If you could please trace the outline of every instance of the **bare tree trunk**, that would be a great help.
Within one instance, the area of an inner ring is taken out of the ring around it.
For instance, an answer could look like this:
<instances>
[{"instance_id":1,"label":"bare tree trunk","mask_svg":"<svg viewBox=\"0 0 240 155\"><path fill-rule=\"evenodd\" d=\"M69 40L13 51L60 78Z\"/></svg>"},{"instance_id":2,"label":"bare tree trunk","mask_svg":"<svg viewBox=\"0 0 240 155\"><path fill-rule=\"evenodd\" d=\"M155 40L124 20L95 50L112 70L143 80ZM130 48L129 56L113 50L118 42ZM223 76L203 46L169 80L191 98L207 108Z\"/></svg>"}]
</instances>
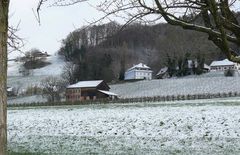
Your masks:
<instances>
[{"instance_id":1,"label":"bare tree trunk","mask_svg":"<svg viewBox=\"0 0 240 155\"><path fill-rule=\"evenodd\" d=\"M6 85L7 81L7 40L8 34L7 36L8 28L8 14L9 0L0 0L0 155L5 155L7 150L7 91L6 93L7 87Z\"/></svg>"}]
</instances>

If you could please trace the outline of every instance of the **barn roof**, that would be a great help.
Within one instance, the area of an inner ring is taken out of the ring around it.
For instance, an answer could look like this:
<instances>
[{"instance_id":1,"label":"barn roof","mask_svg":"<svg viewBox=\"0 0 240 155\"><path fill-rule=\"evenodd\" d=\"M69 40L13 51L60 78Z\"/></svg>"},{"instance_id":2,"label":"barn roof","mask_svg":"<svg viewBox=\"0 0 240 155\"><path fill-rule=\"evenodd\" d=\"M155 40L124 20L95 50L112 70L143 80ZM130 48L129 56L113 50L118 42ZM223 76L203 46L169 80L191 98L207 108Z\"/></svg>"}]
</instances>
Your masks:
<instances>
[{"instance_id":1,"label":"barn roof","mask_svg":"<svg viewBox=\"0 0 240 155\"><path fill-rule=\"evenodd\" d=\"M237 64L233 62L228 60L229 59L225 59L221 61L213 61L210 65L211 67L218 66L226 66L233 65Z\"/></svg>"},{"instance_id":2,"label":"barn roof","mask_svg":"<svg viewBox=\"0 0 240 155\"><path fill-rule=\"evenodd\" d=\"M66 88L89 88L96 87L103 82L105 81L101 80L96 80L94 81L81 81L75 84L71 85L70 85Z\"/></svg>"},{"instance_id":3,"label":"barn roof","mask_svg":"<svg viewBox=\"0 0 240 155\"><path fill-rule=\"evenodd\" d=\"M100 92L110 96L118 96L118 95L112 92L103 90L97 90Z\"/></svg>"}]
</instances>

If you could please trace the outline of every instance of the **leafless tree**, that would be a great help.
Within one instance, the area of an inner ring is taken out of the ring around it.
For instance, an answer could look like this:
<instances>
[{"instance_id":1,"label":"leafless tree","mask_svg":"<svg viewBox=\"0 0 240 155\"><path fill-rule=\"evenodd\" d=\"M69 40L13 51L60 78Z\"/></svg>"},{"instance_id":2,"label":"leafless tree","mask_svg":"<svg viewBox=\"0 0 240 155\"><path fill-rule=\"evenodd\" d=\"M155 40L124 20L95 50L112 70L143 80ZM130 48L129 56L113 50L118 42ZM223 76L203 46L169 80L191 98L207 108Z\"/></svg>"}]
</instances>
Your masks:
<instances>
[{"instance_id":1,"label":"leafless tree","mask_svg":"<svg viewBox=\"0 0 240 155\"><path fill-rule=\"evenodd\" d=\"M8 23L9 15L9 4L10 0L1 0L0 3L0 55L0 74L1 72L0 79L0 154L6 154L7 142L7 90L7 62L8 58L7 55L15 50L20 50L20 48L24 45L23 40L23 39L19 37L16 33L18 32L19 28L18 26L14 27L9 25Z\"/></svg>"},{"instance_id":2,"label":"leafless tree","mask_svg":"<svg viewBox=\"0 0 240 155\"><path fill-rule=\"evenodd\" d=\"M95 6L98 10L105 13L104 17L99 20L106 19L111 19L111 17L125 19L126 25L135 21L144 22L150 24L163 21L161 18L171 25L179 26L185 29L196 31L204 33L208 35L208 39L214 43L226 56L230 60L236 62L240 62L239 52L230 47L235 44L238 48L240 45L240 25L237 19L238 14L234 12L237 8L237 0L151 0L153 1L145 0L101 0L97 6ZM64 6L73 5L79 2L85 1L87 0L57 0L52 3L52 6ZM42 0L39 6L39 10L43 3L48 0Z\"/></svg>"},{"instance_id":3,"label":"leafless tree","mask_svg":"<svg viewBox=\"0 0 240 155\"><path fill-rule=\"evenodd\" d=\"M21 92L21 90L24 84L19 81L16 83L15 90L15 94L18 96Z\"/></svg>"},{"instance_id":4,"label":"leafless tree","mask_svg":"<svg viewBox=\"0 0 240 155\"><path fill-rule=\"evenodd\" d=\"M20 23L16 26L8 26L8 39L7 43L8 47L8 54L13 52L16 51L23 53L24 53L21 49L24 45L24 39L22 38L17 34L20 29L19 27Z\"/></svg>"},{"instance_id":5,"label":"leafless tree","mask_svg":"<svg viewBox=\"0 0 240 155\"><path fill-rule=\"evenodd\" d=\"M63 68L63 72L61 76L62 76L62 78L66 80L68 84L74 84L72 83L76 82L74 76L75 76L76 68L77 66L71 62L66 62L66 63Z\"/></svg>"},{"instance_id":6,"label":"leafless tree","mask_svg":"<svg viewBox=\"0 0 240 155\"><path fill-rule=\"evenodd\" d=\"M8 56L7 58L8 53L14 51L10 49L19 49L22 45L22 39L20 38L16 35L16 31L18 31L18 28L14 28L11 26L9 26L9 6L10 0L0 0L0 52L0 74L1 72L0 79L0 153L1 155L5 155L7 150L7 64ZM39 6L45 1L47 0L40 0L39 2ZM37 10L39 11L40 7Z\"/></svg>"},{"instance_id":7,"label":"leafless tree","mask_svg":"<svg viewBox=\"0 0 240 155\"><path fill-rule=\"evenodd\" d=\"M9 4L9 0L1 0L0 3L0 49L0 74L1 72L0 79L0 154L6 154L7 146L7 100L7 49L8 29L8 18Z\"/></svg>"},{"instance_id":8,"label":"leafless tree","mask_svg":"<svg viewBox=\"0 0 240 155\"><path fill-rule=\"evenodd\" d=\"M240 44L240 27L239 23L237 19L237 13L234 13L234 9L236 6L236 0L198 0L194 1L190 0L155 0L151 1L143 0L133 0L127 1L119 0L113 1L109 0L109 1L104 2L99 5L99 10L104 12L108 15L118 14L118 15L126 13L124 17L127 19L127 22L131 22L136 20L149 22L158 21L162 18L170 24L172 25L179 26L183 28L200 32L208 34L208 39L212 41L217 47L219 47L229 60L237 62L240 62L240 59L238 51L234 51L231 47L231 44L237 45L239 48Z\"/></svg>"},{"instance_id":9,"label":"leafless tree","mask_svg":"<svg viewBox=\"0 0 240 155\"><path fill-rule=\"evenodd\" d=\"M53 102L60 101L61 97L61 93L63 93L65 89L67 84L66 81L58 77L50 76L46 78L41 81L41 86L43 90L43 97L46 97L49 102Z\"/></svg>"}]
</instances>

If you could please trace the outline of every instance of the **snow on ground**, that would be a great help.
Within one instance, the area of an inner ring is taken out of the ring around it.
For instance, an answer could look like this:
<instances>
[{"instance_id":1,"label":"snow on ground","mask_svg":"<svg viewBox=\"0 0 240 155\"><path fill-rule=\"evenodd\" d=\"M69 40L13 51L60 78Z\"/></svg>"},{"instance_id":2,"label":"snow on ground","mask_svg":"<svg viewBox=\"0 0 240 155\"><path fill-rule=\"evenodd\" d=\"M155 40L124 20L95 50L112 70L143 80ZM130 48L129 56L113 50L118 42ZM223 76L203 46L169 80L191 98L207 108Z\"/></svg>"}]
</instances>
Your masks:
<instances>
[{"instance_id":1,"label":"snow on ground","mask_svg":"<svg viewBox=\"0 0 240 155\"><path fill-rule=\"evenodd\" d=\"M182 78L169 79L155 80L147 80L136 82L127 83L121 84L111 85L111 91L119 95L124 98L142 97L157 96L177 95L181 95L210 93L212 94L228 92L240 92L240 77L235 77L213 76L209 76L209 78L206 74L205 76L197 76Z\"/></svg>"},{"instance_id":2,"label":"snow on ground","mask_svg":"<svg viewBox=\"0 0 240 155\"><path fill-rule=\"evenodd\" d=\"M65 63L63 58L60 57L62 56L57 55L53 55L49 57L48 56L47 61L51 63L51 64L45 67L39 69L35 69L33 73L35 76L52 75L60 75L62 72L63 67Z\"/></svg>"},{"instance_id":3,"label":"snow on ground","mask_svg":"<svg viewBox=\"0 0 240 155\"><path fill-rule=\"evenodd\" d=\"M213 94L222 93L236 92L240 93L240 76L232 77L223 77L223 73L213 72L215 73L210 73L199 76L189 76L182 78L178 78L158 80L148 80L136 82L131 82L120 84L110 85L111 89L109 90L119 95L123 98L145 97L158 96L177 95L200 94L209 93ZM49 76L50 75L42 75L40 74L36 76L25 76L27 77L19 76L12 76L8 77L8 86L21 87L21 90L25 89L25 90L29 87L34 86L40 84L41 80ZM36 100L36 102L42 102L42 100ZM14 102L14 100L11 101Z\"/></svg>"},{"instance_id":4,"label":"snow on ground","mask_svg":"<svg viewBox=\"0 0 240 155\"><path fill-rule=\"evenodd\" d=\"M63 59L57 54L53 55L52 55L48 57L47 57L46 61L51 63L51 64L42 68L38 69L34 69L32 75L33 73L33 76L54 75L60 75L62 73L62 69L64 65L65 64ZM21 74L19 74L19 68L21 67L22 63L22 62L9 61L8 64L8 76L12 77L13 76L21 76Z\"/></svg>"},{"instance_id":5,"label":"snow on ground","mask_svg":"<svg viewBox=\"0 0 240 155\"><path fill-rule=\"evenodd\" d=\"M25 90L29 87L38 86L40 84L41 80L49 76L47 75L43 75L41 76L9 76L7 80L7 85L13 87L20 87L21 90Z\"/></svg>"},{"instance_id":6,"label":"snow on ground","mask_svg":"<svg viewBox=\"0 0 240 155\"><path fill-rule=\"evenodd\" d=\"M8 100L8 104L17 104L30 103L43 102L47 102L47 99L42 97L41 95L34 95L32 96L28 96L13 98L9 98Z\"/></svg>"},{"instance_id":7,"label":"snow on ground","mask_svg":"<svg viewBox=\"0 0 240 155\"><path fill-rule=\"evenodd\" d=\"M9 61L8 62L8 75L11 76L20 76L19 71L20 66L21 68L22 63L21 62Z\"/></svg>"},{"instance_id":8,"label":"snow on ground","mask_svg":"<svg viewBox=\"0 0 240 155\"><path fill-rule=\"evenodd\" d=\"M51 62L51 64L45 67L38 69L33 70L32 74L28 76L23 76L18 73L18 70L22 63L11 61L8 64L8 86L13 87L20 87L20 90L25 90L29 87L37 85L45 78L49 76L59 76L62 72L62 71L64 64L65 64L63 59L58 55L53 55L47 58L48 63L49 62Z\"/></svg>"},{"instance_id":9,"label":"snow on ground","mask_svg":"<svg viewBox=\"0 0 240 155\"><path fill-rule=\"evenodd\" d=\"M236 101L231 106L223 104L229 99L221 99L222 103L219 103L220 100L202 100L194 101L194 104L177 104L180 102L162 103L143 103L123 105L122 104L108 105L91 105L39 108L17 109L8 109L8 134L9 150L17 152L37 152L53 154L149 154L240 154L240 103L237 98L231 98ZM215 101L215 105L211 103Z\"/></svg>"}]
</instances>

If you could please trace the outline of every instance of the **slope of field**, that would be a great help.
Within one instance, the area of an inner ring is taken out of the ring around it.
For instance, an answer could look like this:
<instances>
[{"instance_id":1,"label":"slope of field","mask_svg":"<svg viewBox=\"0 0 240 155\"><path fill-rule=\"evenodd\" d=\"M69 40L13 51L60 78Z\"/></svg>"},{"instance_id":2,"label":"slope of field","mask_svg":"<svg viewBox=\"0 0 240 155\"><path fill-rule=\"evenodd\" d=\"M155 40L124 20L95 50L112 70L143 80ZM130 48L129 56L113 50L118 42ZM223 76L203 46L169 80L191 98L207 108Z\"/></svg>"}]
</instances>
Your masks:
<instances>
[{"instance_id":1,"label":"slope of field","mask_svg":"<svg viewBox=\"0 0 240 155\"><path fill-rule=\"evenodd\" d=\"M111 85L111 91L118 94L122 97L125 98L142 97L157 96L178 95L199 94L208 93L215 94L217 93L240 92L240 77L234 77L214 76L209 76L212 74L207 74L203 76L194 76L182 78L170 79L154 80L148 81L148 80L136 82L128 83L121 84Z\"/></svg>"},{"instance_id":2,"label":"slope of field","mask_svg":"<svg viewBox=\"0 0 240 155\"><path fill-rule=\"evenodd\" d=\"M49 76L60 76L60 75L62 72L63 67L65 63L61 56L57 55L53 55L49 57L48 56L47 61L51 63L50 65L44 67L39 69L33 69L35 70L31 71L31 75L27 76L23 76L19 74L18 69L19 71L19 68L22 64L18 62L10 61L8 65L8 76L7 83L9 87L15 87L20 88L20 91L24 91L25 90L29 87L37 85L41 82L41 80Z\"/></svg>"},{"instance_id":3,"label":"slope of field","mask_svg":"<svg viewBox=\"0 0 240 155\"><path fill-rule=\"evenodd\" d=\"M32 71L32 75L35 76L39 76L60 75L62 73L62 69L64 64L64 60L60 56L56 54L57 55L52 55L48 57L46 61L50 63L52 63L51 64L39 69L35 69ZM22 63L22 62L9 61L8 64L8 76L13 77L11 76L16 76L18 77L23 75L19 74L19 68L21 67Z\"/></svg>"},{"instance_id":4,"label":"slope of field","mask_svg":"<svg viewBox=\"0 0 240 155\"><path fill-rule=\"evenodd\" d=\"M29 109L8 109L8 146L11 151L16 152L29 152L55 154L152 154L240 154L240 110L239 97L235 101L231 98L229 103L227 99L221 100L204 100L190 101L186 104L177 102L171 102L170 104L162 103L149 103L122 105L99 105L56 107Z\"/></svg>"}]
</instances>

